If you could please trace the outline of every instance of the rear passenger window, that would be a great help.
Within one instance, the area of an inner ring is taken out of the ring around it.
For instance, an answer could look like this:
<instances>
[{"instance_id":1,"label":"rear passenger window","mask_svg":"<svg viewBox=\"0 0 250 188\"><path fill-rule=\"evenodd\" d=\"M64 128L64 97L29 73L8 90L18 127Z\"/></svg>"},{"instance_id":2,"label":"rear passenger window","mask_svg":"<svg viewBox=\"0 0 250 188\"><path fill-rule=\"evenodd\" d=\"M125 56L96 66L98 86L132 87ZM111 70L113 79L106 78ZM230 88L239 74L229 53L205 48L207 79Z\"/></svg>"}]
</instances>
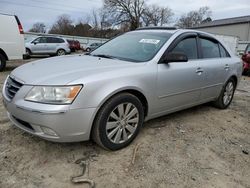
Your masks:
<instances>
[{"instance_id":1,"label":"rear passenger window","mask_svg":"<svg viewBox=\"0 0 250 188\"><path fill-rule=\"evenodd\" d=\"M198 59L197 47L196 38L192 37L193 38L188 38L184 39L177 44L176 46L172 51L172 52L183 53L186 55L187 55L188 59Z\"/></svg>"},{"instance_id":2,"label":"rear passenger window","mask_svg":"<svg viewBox=\"0 0 250 188\"><path fill-rule=\"evenodd\" d=\"M215 42L211 40L207 39L200 38L202 39L200 39L201 43L201 48L203 56L203 58L219 58L220 56L219 46L218 43Z\"/></svg>"},{"instance_id":3,"label":"rear passenger window","mask_svg":"<svg viewBox=\"0 0 250 188\"><path fill-rule=\"evenodd\" d=\"M53 38L49 37L47 39L48 44L49 43L53 43Z\"/></svg>"},{"instance_id":4,"label":"rear passenger window","mask_svg":"<svg viewBox=\"0 0 250 188\"><path fill-rule=\"evenodd\" d=\"M59 38L50 38L50 43L64 43L64 40Z\"/></svg>"},{"instance_id":5,"label":"rear passenger window","mask_svg":"<svg viewBox=\"0 0 250 188\"><path fill-rule=\"evenodd\" d=\"M250 45L248 45L245 51L245 53L250 53Z\"/></svg>"},{"instance_id":6,"label":"rear passenger window","mask_svg":"<svg viewBox=\"0 0 250 188\"><path fill-rule=\"evenodd\" d=\"M59 38L57 38L59 44L60 43L64 43L64 40Z\"/></svg>"},{"instance_id":7,"label":"rear passenger window","mask_svg":"<svg viewBox=\"0 0 250 188\"><path fill-rule=\"evenodd\" d=\"M222 58L229 57L231 56L229 54L224 47L220 44L219 43L220 53Z\"/></svg>"}]
</instances>

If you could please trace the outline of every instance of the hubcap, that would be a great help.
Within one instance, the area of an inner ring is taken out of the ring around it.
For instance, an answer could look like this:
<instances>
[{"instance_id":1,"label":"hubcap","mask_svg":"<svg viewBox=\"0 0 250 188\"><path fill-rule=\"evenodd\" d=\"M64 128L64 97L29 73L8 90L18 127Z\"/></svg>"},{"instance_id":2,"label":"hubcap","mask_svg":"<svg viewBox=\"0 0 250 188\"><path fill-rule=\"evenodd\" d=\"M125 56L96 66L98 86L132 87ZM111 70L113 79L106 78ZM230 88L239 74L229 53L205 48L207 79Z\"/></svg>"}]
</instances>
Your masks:
<instances>
[{"instance_id":1,"label":"hubcap","mask_svg":"<svg viewBox=\"0 0 250 188\"><path fill-rule=\"evenodd\" d=\"M63 50L59 50L58 52L58 56L66 55L65 54L65 52Z\"/></svg>"},{"instance_id":2,"label":"hubcap","mask_svg":"<svg viewBox=\"0 0 250 188\"><path fill-rule=\"evenodd\" d=\"M123 103L121 104L120 104L116 107L114 109L110 114L107 121L106 126L106 134L109 140L114 143L119 144L126 142L135 132L139 122L139 113L137 108L131 103Z\"/></svg>"},{"instance_id":3,"label":"hubcap","mask_svg":"<svg viewBox=\"0 0 250 188\"><path fill-rule=\"evenodd\" d=\"M228 82L228 84L227 84L225 89L224 92L223 101L224 105L228 105L230 103L233 96L234 88L234 84L232 82Z\"/></svg>"}]
</instances>

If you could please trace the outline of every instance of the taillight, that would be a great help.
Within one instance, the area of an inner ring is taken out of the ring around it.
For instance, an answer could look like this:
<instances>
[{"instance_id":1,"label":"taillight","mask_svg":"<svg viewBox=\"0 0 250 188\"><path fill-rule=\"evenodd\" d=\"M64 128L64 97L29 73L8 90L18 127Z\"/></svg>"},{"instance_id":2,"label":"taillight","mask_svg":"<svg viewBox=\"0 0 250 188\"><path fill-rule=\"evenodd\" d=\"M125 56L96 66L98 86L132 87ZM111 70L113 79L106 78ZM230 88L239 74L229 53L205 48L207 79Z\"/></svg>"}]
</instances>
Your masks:
<instances>
[{"instance_id":1,"label":"taillight","mask_svg":"<svg viewBox=\"0 0 250 188\"><path fill-rule=\"evenodd\" d=\"M15 16L16 22L17 20L18 27L20 34L24 34L24 31L20 21L17 16Z\"/></svg>"},{"instance_id":2,"label":"taillight","mask_svg":"<svg viewBox=\"0 0 250 188\"><path fill-rule=\"evenodd\" d=\"M24 32L22 26L23 25L18 25L19 30L20 34L24 34Z\"/></svg>"}]
</instances>

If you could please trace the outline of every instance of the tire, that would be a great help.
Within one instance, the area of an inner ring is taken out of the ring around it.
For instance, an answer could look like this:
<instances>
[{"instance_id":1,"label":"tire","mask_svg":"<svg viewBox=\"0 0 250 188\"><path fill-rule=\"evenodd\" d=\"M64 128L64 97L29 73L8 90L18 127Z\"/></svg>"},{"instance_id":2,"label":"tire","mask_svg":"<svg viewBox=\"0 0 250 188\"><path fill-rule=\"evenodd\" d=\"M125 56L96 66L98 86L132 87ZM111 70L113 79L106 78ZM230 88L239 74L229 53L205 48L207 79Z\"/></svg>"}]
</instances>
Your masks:
<instances>
[{"instance_id":1,"label":"tire","mask_svg":"<svg viewBox=\"0 0 250 188\"><path fill-rule=\"evenodd\" d=\"M223 109L224 109L228 108L232 101L236 87L236 83L234 79L232 78L230 78L223 87L221 93L219 97L213 104L216 108Z\"/></svg>"},{"instance_id":2,"label":"tire","mask_svg":"<svg viewBox=\"0 0 250 188\"><path fill-rule=\"evenodd\" d=\"M61 56L66 55L66 51L62 49L59 49L57 52L57 56Z\"/></svg>"},{"instance_id":3,"label":"tire","mask_svg":"<svg viewBox=\"0 0 250 188\"><path fill-rule=\"evenodd\" d=\"M30 49L26 48L27 59L28 58L29 59L32 54Z\"/></svg>"},{"instance_id":4,"label":"tire","mask_svg":"<svg viewBox=\"0 0 250 188\"><path fill-rule=\"evenodd\" d=\"M92 138L97 144L105 149L112 150L118 150L127 146L132 142L139 132L144 120L144 113L143 106L139 99L133 95L129 93L121 93L114 96L105 103L101 108L97 114L93 125L92 134Z\"/></svg>"},{"instance_id":5,"label":"tire","mask_svg":"<svg viewBox=\"0 0 250 188\"><path fill-rule=\"evenodd\" d=\"M6 59L1 53L0 56L0 72L1 72L5 69L6 65Z\"/></svg>"},{"instance_id":6,"label":"tire","mask_svg":"<svg viewBox=\"0 0 250 188\"><path fill-rule=\"evenodd\" d=\"M89 48L87 48L86 51L89 52L92 50Z\"/></svg>"}]
</instances>

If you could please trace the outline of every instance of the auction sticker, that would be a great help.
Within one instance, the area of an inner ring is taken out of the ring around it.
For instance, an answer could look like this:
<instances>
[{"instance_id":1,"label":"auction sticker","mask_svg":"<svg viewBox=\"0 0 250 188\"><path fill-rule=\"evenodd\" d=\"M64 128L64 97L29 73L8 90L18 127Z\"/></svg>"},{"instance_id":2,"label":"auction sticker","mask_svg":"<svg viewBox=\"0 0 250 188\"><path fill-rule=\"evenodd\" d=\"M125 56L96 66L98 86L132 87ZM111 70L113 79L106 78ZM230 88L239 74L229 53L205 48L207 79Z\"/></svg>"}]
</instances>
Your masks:
<instances>
[{"instance_id":1,"label":"auction sticker","mask_svg":"<svg viewBox=\"0 0 250 188\"><path fill-rule=\"evenodd\" d=\"M161 40L153 39L142 39L138 42L142 43L155 44L155 45L159 43L160 41Z\"/></svg>"}]
</instances>

